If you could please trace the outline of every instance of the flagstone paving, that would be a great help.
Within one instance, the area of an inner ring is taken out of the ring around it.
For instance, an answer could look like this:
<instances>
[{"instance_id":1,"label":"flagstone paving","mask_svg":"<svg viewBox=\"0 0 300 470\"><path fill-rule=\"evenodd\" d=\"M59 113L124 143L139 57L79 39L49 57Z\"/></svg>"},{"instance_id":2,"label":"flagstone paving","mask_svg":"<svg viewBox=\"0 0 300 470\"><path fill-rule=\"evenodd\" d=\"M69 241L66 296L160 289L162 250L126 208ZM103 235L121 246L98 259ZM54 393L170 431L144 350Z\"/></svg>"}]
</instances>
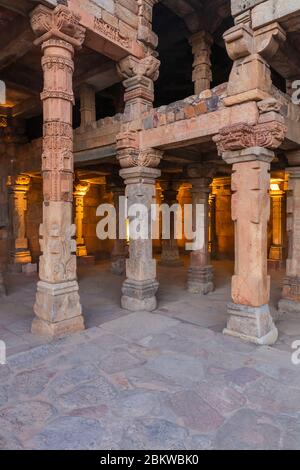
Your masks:
<instances>
[{"instance_id":1,"label":"flagstone paving","mask_svg":"<svg viewBox=\"0 0 300 470\"><path fill-rule=\"evenodd\" d=\"M161 315L138 312L77 334L9 357L7 366L0 366L0 448L5 449L173 449L300 449L300 366L292 365L290 353L267 347L256 347L222 335L217 332Z\"/></svg>"},{"instance_id":2,"label":"flagstone paving","mask_svg":"<svg viewBox=\"0 0 300 470\"><path fill-rule=\"evenodd\" d=\"M291 359L293 340L300 340L300 318L285 317L277 320L279 339L274 347L258 347L220 334L226 322L225 304L230 298L230 263L216 262L216 291L208 296L201 297L188 294L185 288L186 268L172 269L172 285L169 281L170 270L159 267L160 289L158 310L152 314L141 312L134 314L120 310L118 299L122 278L110 274L108 263L80 270L81 295L88 330L49 344L30 334L36 278L15 276L10 278L9 296L0 303L0 338L8 342L8 364L0 367L0 449L172 449L176 450L209 449L300 449L300 366L293 365ZM276 317L276 303L280 296L282 273L272 273L271 313Z\"/></svg>"}]
</instances>

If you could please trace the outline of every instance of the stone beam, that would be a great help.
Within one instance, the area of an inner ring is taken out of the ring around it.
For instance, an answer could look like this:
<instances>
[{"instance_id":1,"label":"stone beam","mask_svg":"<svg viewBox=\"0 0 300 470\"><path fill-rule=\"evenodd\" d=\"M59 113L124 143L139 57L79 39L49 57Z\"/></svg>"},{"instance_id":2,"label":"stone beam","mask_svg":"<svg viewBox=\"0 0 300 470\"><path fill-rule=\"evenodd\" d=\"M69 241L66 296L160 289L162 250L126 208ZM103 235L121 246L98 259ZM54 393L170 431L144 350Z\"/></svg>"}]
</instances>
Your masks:
<instances>
[{"instance_id":1,"label":"stone beam","mask_svg":"<svg viewBox=\"0 0 300 470\"><path fill-rule=\"evenodd\" d=\"M162 149L178 148L197 143L207 142L211 140L212 136L218 133L220 128L229 125L240 123L242 116L247 116L247 122L251 125L256 125L258 118L258 111L255 102L249 102L231 108L227 108L189 119L184 120L156 128L142 131L140 138L140 143L143 150L150 146Z\"/></svg>"},{"instance_id":2,"label":"stone beam","mask_svg":"<svg viewBox=\"0 0 300 470\"><path fill-rule=\"evenodd\" d=\"M231 11L233 16L236 16L248 10L265 1L266 0L231 0Z\"/></svg>"},{"instance_id":3,"label":"stone beam","mask_svg":"<svg viewBox=\"0 0 300 470\"><path fill-rule=\"evenodd\" d=\"M300 20L300 7L299 0L268 0L263 3L259 2L259 4L254 7L252 11L252 26L254 30L259 28L274 21L280 22L286 31L289 31L289 24L292 30L296 29L295 20L297 16L298 22L297 28L299 28Z\"/></svg>"},{"instance_id":4,"label":"stone beam","mask_svg":"<svg viewBox=\"0 0 300 470\"><path fill-rule=\"evenodd\" d=\"M129 54L139 58L143 57L144 53L142 48L132 34L132 28L129 28L127 24L100 6L96 9L97 16L93 15L85 9L81 2L77 0L69 0L68 5L71 11L80 16L79 24L86 29L86 34L85 45L98 52L115 60L119 60Z\"/></svg>"}]
</instances>

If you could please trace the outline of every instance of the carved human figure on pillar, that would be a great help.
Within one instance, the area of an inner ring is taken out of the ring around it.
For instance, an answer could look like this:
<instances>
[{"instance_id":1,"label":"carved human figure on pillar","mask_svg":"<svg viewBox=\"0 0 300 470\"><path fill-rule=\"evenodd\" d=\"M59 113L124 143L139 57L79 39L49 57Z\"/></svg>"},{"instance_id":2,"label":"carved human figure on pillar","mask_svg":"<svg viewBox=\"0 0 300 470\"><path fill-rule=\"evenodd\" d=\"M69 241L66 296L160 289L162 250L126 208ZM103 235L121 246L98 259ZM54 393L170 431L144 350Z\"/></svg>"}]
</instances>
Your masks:
<instances>
[{"instance_id":1,"label":"carved human figure on pillar","mask_svg":"<svg viewBox=\"0 0 300 470\"><path fill-rule=\"evenodd\" d=\"M240 126L233 126L223 129L220 134L214 139L223 158L228 164L232 164L232 216L235 226L235 273L232 279L232 296L233 302L228 307L229 319L224 333L233 336L258 344L274 344L279 336L269 311L270 285L270 279L267 273L267 227L270 214L270 199L269 195L270 181L270 164L274 157L273 150L281 144L285 135L286 129L279 117L274 120L275 112L273 116L274 121L269 121L267 128L260 124L250 130L246 127ZM281 132L277 131L281 125Z\"/></svg>"},{"instance_id":2,"label":"carved human figure on pillar","mask_svg":"<svg viewBox=\"0 0 300 470\"><path fill-rule=\"evenodd\" d=\"M76 237L76 253L78 257L87 256L87 250L83 234L84 205L84 199L90 188L90 184L87 182L76 181L74 187L74 191L75 213Z\"/></svg>"},{"instance_id":3,"label":"carved human figure on pillar","mask_svg":"<svg viewBox=\"0 0 300 470\"><path fill-rule=\"evenodd\" d=\"M158 287L158 283L156 279L156 262L153 256L151 229L151 206L156 203L156 179L161 176L161 171L155 168L159 165L162 156L162 152L154 149L139 150L138 137L133 133L125 133L118 135L117 142L118 159L122 168L120 175L125 181L126 189L125 193L128 200L128 212L136 204L140 204L146 209L146 213L138 214L138 224L143 232L147 231L147 234L143 233L142 237L133 237L131 231L131 227L134 217L129 217L129 258L126 263L126 274L127 278L123 285L121 302L123 308L133 311L139 311L143 310L150 311L155 310L157 305L156 294Z\"/></svg>"},{"instance_id":4,"label":"carved human figure on pillar","mask_svg":"<svg viewBox=\"0 0 300 470\"><path fill-rule=\"evenodd\" d=\"M42 255L40 259L40 270L36 301L34 309L36 315L32 327L33 332L51 338L82 330L84 326L77 279L76 258L75 226L72 222L73 184L73 176L74 170L73 153L72 109L74 102L72 80L74 68L73 56L75 48L80 48L84 40L86 30L79 25L79 18L64 5L59 5L53 10L40 5L31 13L31 25L34 32L38 37L34 44L41 45L43 53L42 62L44 77L44 89L42 93L44 125L42 165L44 201L43 208L43 220L40 230Z\"/></svg>"},{"instance_id":5,"label":"carved human figure on pillar","mask_svg":"<svg viewBox=\"0 0 300 470\"><path fill-rule=\"evenodd\" d=\"M112 181L109 186L108 190L112 192L113 196L113 200L116 213L116 239L114 240L114 244L111 256L111 270L113 274L119 275L123 275L126 271L126 259L128 255L128 251L127 240L123 238L120 238L120 229L119 231L120 223L120 198L125 196L125 187L119 182Z\"/></svg>"},{"instance_id":6,"label":"carved human figure on pillar","mask_svg":"<svg viewBox=\"0 0 300 470\"><path fill-rule=\"evenodd\" d=\"M201 31L191 36L190 43L192 47L192 51L194 56L193 71L192 79L194 83L194 90L195 94L200 94L202 91L210 89L211 84L212 80L211 57L211 49L213 42L213 38L207 31Z\"/></svg>"},{"instance_id":7,"label":"carved human figure on pillar","mask_svg":"<svg viewBox=\"0 0 300 470\"><path fill-rule=\"evenodd\" d=\"M28 240L26 234L26 222L27 200L28 192L30 188L30 177L26 175L19 175L15 177L9 177L8 182L8 186L10 197L10 201L9 208L10 206L11 229L11 239L12 241L10 253L10 262L17 265L22 264L31 263L32 260L30 251L28 247Z\"/></svg>"},{"instance_id":8,"label":"carved human figure on pillar","mask_svg":"<svg viewBox=\"0 0 300 470\"><path fill-rule=\"evenodd\" d=\"M210 186L215 169L209 166L195 164L188 167L187 171L190 182L192 186L191 192L192 196L193 214L194 224L193 230L196 230L195 218L197 204L203 206L203 222L200 227L203 231L203 246L200 248L191 252L190 259L190 267L188 273L188 289L190 293L206 295L214 290L213 277L213 268L210 264L209 241L209 202Z\"/></svg>"},{"instance_id":9,"label":"carved human figure on pillar","mask_svg":"<svg viewBox=\"0 0 300 470\"><path fill-rule=\"evenodd\" d=\"M176 207L178 203L177 197L181 184L176 182L163 181L159 183L163 190L163 204L167 204L171 210L175 206L175 211L172 210L170 220L170 238L166 239L162 239L161 243L162 245L161 259L159 264L163 266L181 266L184 264L180 258L179 249L176 237L175 216L176 218Z\"/></svg>"},{"instance_id":10,"label":"carved human figure on pillar","mask_svg":"<svg viewBox=\"0 0 300 470\"><path fill-rule=\"evenodd\" d=\"M279 303L279 312L283 314L287 313L300 314L300 236L299 238L300 230L300 165L299 166L289 167L286 169L289 179L287 206L287 227L289 246L289 250L286 268L286 276L284 280L284 284L282 294L282 298ZM300 152L293 152L297 158L293 160L293 164L300 163Z\"/></svg>"}]
</instances>

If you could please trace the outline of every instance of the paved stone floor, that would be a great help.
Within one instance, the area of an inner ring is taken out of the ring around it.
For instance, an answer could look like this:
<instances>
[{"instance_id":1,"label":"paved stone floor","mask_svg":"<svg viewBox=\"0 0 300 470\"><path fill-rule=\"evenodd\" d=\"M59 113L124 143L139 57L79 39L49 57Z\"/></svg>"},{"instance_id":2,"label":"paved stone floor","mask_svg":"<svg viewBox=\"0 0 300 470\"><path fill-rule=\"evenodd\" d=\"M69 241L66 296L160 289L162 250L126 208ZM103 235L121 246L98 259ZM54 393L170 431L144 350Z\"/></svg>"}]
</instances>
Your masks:
<instances>
[{"instance_id":1,"label":"paved stone floor","mask_svg":"<svg viewBox=\"0 0 300 470\"><path fill-rule=\"evenodd\" d=\"M280 337L276 347L257 347L220 334L226 322L225 304L230 298L230 275L232 267L231 263L217 262L216 267L216 291L207 297L192 296L185 291L185 269L160 268L159 310L152 314L141 312L135 314L125 313L117 306L122 278L110 275L108 263L80 269L81 294L88 328L85 332L47 344L42 342L29 333L34 295L35 278L21 275L10 276L9 283L10 287L9 296L0 305L0 339L7 341L9 357L7 366L0 366L0 448L5 449L246 449L300 449L300 367L291 363L291 344L294 339L300 339L300 318L283 318L278 323ZM274 273L272 299L273 311L280 294L281 273Z\"/></svg>"}]
</instances>

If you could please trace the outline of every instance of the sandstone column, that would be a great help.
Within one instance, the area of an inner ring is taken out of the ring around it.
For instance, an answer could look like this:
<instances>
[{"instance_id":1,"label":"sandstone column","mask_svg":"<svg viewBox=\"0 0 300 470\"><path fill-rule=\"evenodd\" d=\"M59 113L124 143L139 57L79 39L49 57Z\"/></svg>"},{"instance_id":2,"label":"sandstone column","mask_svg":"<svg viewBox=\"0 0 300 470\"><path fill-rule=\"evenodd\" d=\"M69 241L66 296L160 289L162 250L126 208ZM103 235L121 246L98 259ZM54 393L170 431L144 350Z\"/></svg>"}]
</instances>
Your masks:
<instances>
[{"instance_id":1,"label":"sandstone column","mask_svg":"<svg viewBox=\"0 0 300 470\"><path fill-rule=\"evenodd\" d=\"M26 221L27 201L27 197L30 186L30 177L26 175L17 175L19 176L9 178L8 182L8 186L10 198L10 202L11 234L12 243L10 253L10 262L15 265L22 264L31 263L32 258L28 246L28 240L26 236Z\"/></svg>"},{"instance_id":2,"label":"sandstone column","mask_svg":"<svg viewBox=\"0 0 300 470\"><path fill-rule=\"evenodd\" d=\"M190 257L190 267L188 273L188 290L190 293L206 295L214 290L213 279L213 268L210 264L209 243L209 203L210 185L212 181L211 175L212 171L210 168L207 168L203 165L191 165L187 170L189 178L189 181L192 185L191 194L192 192L193 217L195 217L197 204L203 206L203 210L204 218L202 226L204 242L202 248L191 252ZM194 230L196 229L195 220L194 221Z\"/></svg>"},{"instance_id":3,"label":"sandstone column","mask_svg":"<svg viewBox=\"0 0 300 470\"><path fill-rule=\"evenodd\" d=\"M135 154L127 149L121 150L122 142L118 142L120 163L123 168L120 172L121 177L125 180L126 190L126 196L128 199L128 212L134 204L142 204L145 208L147 212L138 214L138 218L139 226L147 229L143 237L133 237L130 231L129 258L126 263L126 272L127 278L123 285L121 302L124 309L135 311L140 311L142 310L151 311L155 310L157 305L156 294L158 287L158 283L156 280L156 262L153 257L151 230L151 205L156 203L156 179L161 175L161 171L155 168L159 164L162 154L159 150L150 149L143 151L135 151ZM131 225L134 218L130 217L129 221Z\"/></svg>"},{"instance_id":4,"label":"sandstone column","mask_svg":"<svg viewBox=\"0 0 300 470\"><path fill-rule=\"evenodd\" d=\"M117 156L121 167L120 176L124 179L126 187L126 196L128 200L128 210L136 203L145 205L146 214L139 216L140 226L148 226L148 236L144 239L134 239L130 233L129 258L126 263L126 271L127 279L123 285L121 302L124 309L135 311L143 310L150 311L155 309L157 304L156 297L158 286L156 279L156 262L153 258L150 219L150 213L151 205L156 203L156 180L162 173L156 169L162 157L162 153L154 149L141 150L139 138L139 132L142 127L142 117L144 113L153 110L154 92L154 81L158 78L160 62L157 58L154 50L157 45L157 37L152 30L152 9L157 0L139 0L138 23L138 38L141 42L146 56L142 59L131 56L122 59L118 64L118 72L124 80L125 96L124 94L125 108L121 132L117 137Z\"/></svg>"},{"instance_id":5,"label":"sandstone column","mask_svg":"<svg viewBox=\"0 0 300 470\"><path fill-rule=\"evenodd\" d=\"M79 181L75 183L74 191L75 209L76 240L76 253L78 257L87 256L87 250L84 239L83 234L84 205L84 199L90 187L90 184L86 182L81 182Z\"/></svg>"},{"instance_id":6,"label":"sandstone column","mask_svg":"<svg viewBox=\"0 0 300 470\"><path fill-rule=\"evenodd\" d=\"M32 326L32 332L52 338L84 329L84 324L78 289L76 266L76 258L75 226L72 222L73 184L74 169L73 152L72 109L74 102L72 79L74 68L73 58L74 48L81 47L86 32L79 24L79 18L62 4L52 10L40 5L31 14L31 23L33 30L40 38L35 41L42 46L43 55L42 64L44 75L44 89L41 95L43 103L44 127L42 165L44 201L43 208L43 222L40 228L42 255L40 259L40 280L38 284L36 301L34 309L36 316Z\"/></svg>"},{"instance_id":7,"label":"sandstone column","mask_svg":"<svg viewBox=\"0 0 300 470\"><path fill-rule=\"evenodd\" d=\"M270 213L269 189L270 183L270 163L275 155L271 151L260 147L256 147L234 152L224 152L223 157L226 162L233 164L232 187L233 194L232 199L232 215L235 225L235 273L232 280L232 295L233 303L228 306L229 319L224 333L234 336L259 344L273 344L277 339L278 334L269 311L270 279L267 273L267 226Z\"/></svg>"},{"instance_id":8,"label":"sandstone column","mask_svg":"<svg viewBox=\"0 0 300 470\"><path fill-rule=\"evenodd\" d=\"M272 222L272 245L270 249L269 256L269 264L274 264L276 266L280 266L283 260L283 206L285 191L281 190L279 185L277 183L278 188L273 189L271 183L271 189L270 194L271 200Z\"/></svg>"},{"instance_id":9,"label":"sandstone column","mask_svg":"<svg viewBox=\"0 0 300 470\"><path fill-rule=\"evenodd\" d=\"M86 127L90 125L96 121L96 106L95 89L91 86L87 84L83 84L80 88L80 102L81 124L82 128Z\"/></svg>"},{"instance_id":10,"label":"sandstone column","mask_svg":"<svg viewBox=\"0 0 300 470\"><path fill-rule=\"evenodd\" d=\"M116 211L116 220L117 224L116 231L117 238L114 240L114 244L111 256L111 270L114 274L119 275L123 275L126 270L126 260L128 253L127 241L123 238L120 238L120 232L119 228L120 222L119 216L120 202L120 198L125 196L125 188L120 185L112 183L109 188L113 195L114 206Z\"/></svg>"},{"instance_id":11,"label":"sandstone column","mask_svg":"<svg viewBox=\"0 0 300 470\"><path fill-rule=\"evenodd\" d=\"M232 216L235 226L235 273L232 279L232 296L233 302L228 307L229 319L224 333L233 336L258 344L274 344L279 336L271 316L268 304L270 295L270 279L267 273L267 229L270 212L270 164L274 157L274 150L280 146L285 138L286 128L279 113L275 112L275 103L268 100L257 105L260 113L258 124L252 127L242 124L221 129L220 135L215 137L219 152L227 163L232 165Z\"/></svg>"},{"instance_id":12,"label":"sandstone column","mask_svg":"<svg viewBox=\"0 0 300 470\"><path fill-rule=\"evenodd\" d=\"M194 56L193 71L192 79L194 83L194 90L195 94L200 94L201 92L210 88L212 80L211 59L211 47L213 43L213 38L207 31L201 31L191 36L190 43L192 47L192 51Z\"/></svg>"},{"instance_id":13,"label":"sandstone column","mask_svg":"<svg viewBox=\"0 0 300 470\"><path fill-rule=\"evenodd\" d=\"M212 259L216 256L217 250L217 243L216 222L216 195L211 193L209 196L209 251L211 255Z\"/></svg>"},{"instance_id":14,"label":"sandstone column","mask_svg":"<svg viewBox=\"0 0 300 470\"><path fill-rule=\"evenodd\" d=\"M287 227L289 243L289 251L286 268L286 276L284 283L282 295L282 299L279 303L279 310L281 314L288 313L295 313L300 315L300 166L296 167L290 167L286 169L289 176L289 185L287 205Z\"/></svg>"},{"instance_id":15,"label":"sandstone column","mask_svg":"<svg viewBox=\"0 0 300 470\"><path fill-rule=\"evenodd\" d=\"M170 239L166 240L162 240L162 246L161 259L159 264L163 266L181 266L184 264L180 258L179 250L177 240L175 237L175 213L172 212L170 219ZM163 190L163 204L167 204L170 208L174 205L178 204L177 198L179 187L180 189L180 183L162 182L160 184Z\"/></svg>"}]
</instances>

